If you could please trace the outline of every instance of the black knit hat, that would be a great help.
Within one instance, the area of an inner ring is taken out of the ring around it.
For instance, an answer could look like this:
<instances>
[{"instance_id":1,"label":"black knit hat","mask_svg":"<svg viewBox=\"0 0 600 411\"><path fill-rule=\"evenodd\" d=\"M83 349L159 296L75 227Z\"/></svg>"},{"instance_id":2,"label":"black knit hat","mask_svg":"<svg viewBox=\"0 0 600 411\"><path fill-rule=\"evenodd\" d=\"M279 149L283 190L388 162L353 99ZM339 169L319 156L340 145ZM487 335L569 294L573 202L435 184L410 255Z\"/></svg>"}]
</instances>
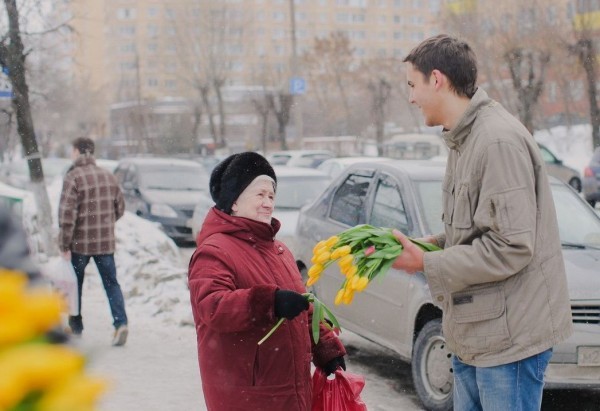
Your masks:
<instances>
[{"instance_id":1,"label":"black knit hat","mask_svg":"<svg viewBox=\"0 0 600 411\"><path fill-rule=\"evenodd\" d=\"M215 201L217 209L230 214L232 206L239 196L250 184L255 178L261 175L266 175L277 181L275 173L271 165L264 157L257 153L253 152L242 152L244 153L233 154L218 164L211 173L210 184L210 193L213 200Z\"/></svg>"}]
</instances>

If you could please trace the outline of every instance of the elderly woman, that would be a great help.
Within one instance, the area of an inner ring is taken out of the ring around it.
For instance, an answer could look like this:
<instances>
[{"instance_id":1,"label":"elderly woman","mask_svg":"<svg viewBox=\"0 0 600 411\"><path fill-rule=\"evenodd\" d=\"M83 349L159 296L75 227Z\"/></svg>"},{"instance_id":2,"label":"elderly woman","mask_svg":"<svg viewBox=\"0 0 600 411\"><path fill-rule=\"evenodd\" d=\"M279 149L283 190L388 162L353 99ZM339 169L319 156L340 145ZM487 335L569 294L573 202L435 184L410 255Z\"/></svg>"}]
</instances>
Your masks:
<instances>
[{"instance_id":1,"label":"elderly woman","mask_svg":"<svg viewBox=\"0 0 600 411\"><path fill-rule=\"evenodd\" d=\"M318 345L310 337L312 308L302 294L305 290L293 256L286 246L275 238L281 223L272 217L276 190L276 174L266 159L257 153L247 152L232 155L215 167L210 180L210 193L216 204L208 213L197 238L197 248L190 261L188 276L192 307L197 333L198 356L205 400L208 410L229 411L237 410L302 411L311 409L311 361L328 374L340 367L345 369L343 345L329 329L322 326ZM262 345L257 344L280 318L288 319Z\"/></svg>"}]
</instances>

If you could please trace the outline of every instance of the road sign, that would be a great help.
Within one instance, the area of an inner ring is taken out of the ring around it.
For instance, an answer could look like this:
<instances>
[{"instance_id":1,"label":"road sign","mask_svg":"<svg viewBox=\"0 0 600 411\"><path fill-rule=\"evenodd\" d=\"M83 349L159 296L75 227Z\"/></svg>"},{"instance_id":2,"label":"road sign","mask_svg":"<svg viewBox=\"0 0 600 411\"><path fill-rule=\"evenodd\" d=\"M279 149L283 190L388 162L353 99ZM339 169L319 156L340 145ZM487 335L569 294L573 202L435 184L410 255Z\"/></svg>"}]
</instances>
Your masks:
<instances>
[{"instance_id":1,"label":"road sign","mask_svg":"<svg viewBox=\"0 0 600 411\"><path fill-rule=\"evenodd\" d=\"M12 85L8 76L8 68L2 66L2 70L0 73L0 99L11 99L13 96L12 89Z\"/></svg>"},{"instance_id":2,"label":"road sign","mask_svg":"<svg viewBox=\"0 0 600 411\"><path fill-rule=\"evenodd\" d=\"M290 94L294 95L303 94L306 92L306 82L303 78L297 77L290 78L289 89Z\"/></svg>"}]
</instances>

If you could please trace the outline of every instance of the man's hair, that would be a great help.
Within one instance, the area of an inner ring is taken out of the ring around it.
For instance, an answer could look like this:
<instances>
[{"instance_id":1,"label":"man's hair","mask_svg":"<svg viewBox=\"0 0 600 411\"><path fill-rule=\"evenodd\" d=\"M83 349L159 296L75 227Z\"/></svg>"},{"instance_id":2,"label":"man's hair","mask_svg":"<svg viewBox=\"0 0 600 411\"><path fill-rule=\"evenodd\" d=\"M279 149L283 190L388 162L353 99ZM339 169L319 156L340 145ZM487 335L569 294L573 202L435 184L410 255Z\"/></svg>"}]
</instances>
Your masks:
<instances>
[{"instance_id":1,"label":"man's hair","mask_svg":"<svg viewBox=\"0 0 600 411\"><path fill-rule=\"evenodd\" d=\"M80 154L85 155L94 155L95 145L92 139L85 137L78 137L73 141L72 146L78 150Z\"/></svg>"},{"instance_id":2,"label":"man's hair","mask_svg":"<svg viewBox=\"0 0 600 411\"><path fill-rule=\"evenodd\" d=\"M404 58L403 62L409 62L428 79L434 69L436 69L443 73L450 81L450 87L460 96L472 97L477 89L476 85L477 77L477 63L475 54L469 45L465 42L456 38L443 34L439 34L425 40L418 45Z\"/></svg>"}]
</instances>

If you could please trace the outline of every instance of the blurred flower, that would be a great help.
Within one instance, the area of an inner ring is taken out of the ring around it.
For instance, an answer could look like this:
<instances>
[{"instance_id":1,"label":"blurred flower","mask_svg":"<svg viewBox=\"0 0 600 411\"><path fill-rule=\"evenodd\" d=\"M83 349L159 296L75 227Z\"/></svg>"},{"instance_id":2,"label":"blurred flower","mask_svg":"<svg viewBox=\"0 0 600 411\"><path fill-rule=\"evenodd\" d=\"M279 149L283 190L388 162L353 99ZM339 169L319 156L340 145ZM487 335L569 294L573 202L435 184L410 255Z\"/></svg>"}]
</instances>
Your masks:
<instances>
[{"instance_id":1,"label":"blurred flower","mask_svg":"<svg viewBox=\"0 0 600 411\"><path fill-rule=\"evenodd\" d=\"M309 268L307 286L311 286L318 281L323 271L336 260L345 278L333 302L337 305L342 303L350 304L354 297L355 292L362 292L374 278L385 274L391 266L396 258L402 252L403 247L392 233L392 229L376 227L369 225L358 225L320 242L313 247L313 256L311 260L315 264ZM410 238L411 241L425 251L441 250L437 246Z\"/></svg>"},{"instance_id":2,"label":"blurred flower","mask_svg":"<svg viewBox=\"0 0 600 411\"><path fill-rule=\"evenodd\" d=\"M49 289L29 287L26 274L9 270L0 269L0 411L92 411L99 396L105 389L105 382L97 378L89 377L84 374L85 357L74 349L62 344L51 344L55 339L47 337L60 326L61 314L65 312L66 304L60 295Z\"/></svg>"}]
</instances>

